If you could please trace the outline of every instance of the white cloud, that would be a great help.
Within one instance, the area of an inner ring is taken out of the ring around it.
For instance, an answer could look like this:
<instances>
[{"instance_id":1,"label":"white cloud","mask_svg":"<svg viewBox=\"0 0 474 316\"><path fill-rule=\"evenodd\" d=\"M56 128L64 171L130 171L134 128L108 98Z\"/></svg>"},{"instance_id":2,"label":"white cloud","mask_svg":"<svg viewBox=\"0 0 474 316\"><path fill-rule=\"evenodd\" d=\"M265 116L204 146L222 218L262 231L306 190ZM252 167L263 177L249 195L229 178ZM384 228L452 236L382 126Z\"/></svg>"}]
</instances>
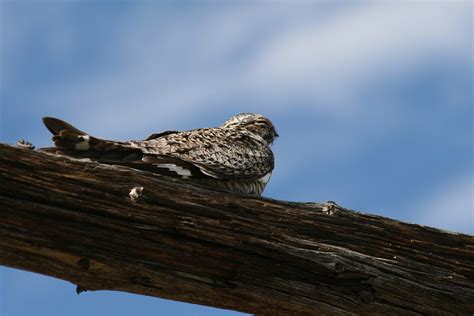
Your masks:
<instances>
[{"instance_id":1,"label":"white cloud","mask_svg":"<svg viewBox=\"0 0 474 316\"><path fill-rule=\"evenodd\" d=\"M406 76L436 58L441 62L460 61L469 49L469 12L463 4L451 5L443 3L385 3L377 5L342 6L326 11L333 18L329 19L319 14L314 15L310 5L272 6L268 9L260 6L245 6L239 10L232 6L221 6L181 14L175 19L158 15L146 5L128 15L128 22L117 26L118 36L112 38L108 44L111 54L120 61L120 65L107 72L54 87L54 93L48 90L41 96L50 104L69 104L80 120L99 127L101 132L111 129L115 136L121 129L103 124L103 116L111 117L110 122L138 121L147 128L169 128L192 118L198 113L214 112L216 104L231 104L235 100L258 102L260 111L271 112L305 107L309 111L328 112L342 117L363 106L364 89L373 89L383 77ZM77 109L94 103L94 117ZM238 108L246 110L244 104Z\"/></svg>"},{"instance_id":2,"label":"white cloud","mask_svg":"<svg viewBox=\"0 0 474 316\"><path fill-rule=\"evenodd\" d=\"M472 58L469 54L471 42L469 27L471 20L469 7L460 3L454 5L446 3L391 3L383 2L383 4L361 6L353 10L343 12L322 25L318 22L304 23L282 33L267 45L253 62L253 83L260 88L274 91L268 96L273 99L290 96L319 102L318 106L328 105L330 111L344 112L355 106L361 105L358 101L362 89L372 86L385 77L406 75L435 60L443 63Z\"/></svg>"}]
</instances>

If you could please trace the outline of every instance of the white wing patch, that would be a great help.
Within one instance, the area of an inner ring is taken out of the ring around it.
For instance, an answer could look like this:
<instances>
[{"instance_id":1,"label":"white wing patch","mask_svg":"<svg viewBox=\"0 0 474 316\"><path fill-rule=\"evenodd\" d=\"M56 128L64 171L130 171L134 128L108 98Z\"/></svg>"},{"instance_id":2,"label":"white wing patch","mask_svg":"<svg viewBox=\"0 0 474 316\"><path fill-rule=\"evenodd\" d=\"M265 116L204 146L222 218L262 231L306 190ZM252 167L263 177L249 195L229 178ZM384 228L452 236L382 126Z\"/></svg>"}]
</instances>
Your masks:
<instances>
[{"instance_id":1,"label":"white wing patch","mask_svg":"<svg viewBox=\"0 0 474 316\"><path fill-rule=\"evenodd\" d=\"M187 178L191 176L192 175L190 170L184 168L171 163L165 163L161 164L156 164L157 167L162 168L166 168L171 171L176 173L178 175L184 177L182 178Z\"/></svg>"},{"instance_id":2,"label":"white wing patch","mask_svg":"<svg viewBox=\"0 0 474 316\"><path fill-rule=\"evenodd\" d=\"M78 150L84 151L89 150L90 146L89 143L89 139L90 139L89 135L80 135L82 136L78 136L84 140L80 142L79 142L75 145L75 149Z\"/></svg>"}]
</instances>

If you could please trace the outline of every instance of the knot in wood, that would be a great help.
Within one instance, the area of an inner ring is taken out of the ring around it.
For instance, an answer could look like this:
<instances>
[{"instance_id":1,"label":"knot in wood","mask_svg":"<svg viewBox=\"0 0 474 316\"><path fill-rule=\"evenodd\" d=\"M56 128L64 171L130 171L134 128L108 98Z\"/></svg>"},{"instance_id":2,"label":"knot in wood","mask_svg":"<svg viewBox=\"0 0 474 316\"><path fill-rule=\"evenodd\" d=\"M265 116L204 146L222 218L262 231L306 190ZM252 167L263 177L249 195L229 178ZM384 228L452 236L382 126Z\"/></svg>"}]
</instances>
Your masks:
<instances>
[{"instance_id":1,"label":"knot in wood","mask_svg":"<svg viewBox=\"0 0 474 316\"><path fill-rule=\"evenodd\" d=\"M139 201L138 200L142 195L142 193L144 189L144 187L140 186L136 186L132 188L129 194L129 196L133 202Z\"/></svg>"},{"instance_id":2,"label":"knot in wood","mask_svg":"<svg viewBox=\"0 0 474 316\"><path fill-rule=\"evenodd\" d=\"M35 147L32 143L23 139L21 139L17 141L17 146L21 148L30 149L34 149Z\"/></svg>"},{"instance_id":3,"label":"knot in wood","mask_svg":"<svg viewBox=\"0 0 474 316\"><path fill-rule=\"evenodd\" d=\"M340 208L340 206L336 203L333 201L327 201L324 205L323 203L322 212L328 215L332 215L336 212L337 208Z\"/></svg>"}]
</instances>

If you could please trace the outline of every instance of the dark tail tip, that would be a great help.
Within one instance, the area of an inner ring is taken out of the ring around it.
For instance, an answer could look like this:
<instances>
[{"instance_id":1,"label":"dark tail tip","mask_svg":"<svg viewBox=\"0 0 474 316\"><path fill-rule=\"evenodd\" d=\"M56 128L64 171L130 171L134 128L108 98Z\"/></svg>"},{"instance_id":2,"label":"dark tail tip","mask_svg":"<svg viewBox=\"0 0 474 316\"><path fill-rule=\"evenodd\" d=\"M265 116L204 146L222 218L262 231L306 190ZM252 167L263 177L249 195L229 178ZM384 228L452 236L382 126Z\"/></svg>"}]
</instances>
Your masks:
<instances>
[{"instance_id":1,"label":"dark tail tip","mask_svg":"<svg viewBox=\"0 0 474 316\"><path fill-rule=\"evenodd\" d=\"M50 132L54 135L59 135L59 133L63 130L75 131L76 132L80 134L85 134L85 133L79 130L70 124L66 122L56 118L50 117L43 117L42 119L44 124Z\"/></svg>"}]
</instances>

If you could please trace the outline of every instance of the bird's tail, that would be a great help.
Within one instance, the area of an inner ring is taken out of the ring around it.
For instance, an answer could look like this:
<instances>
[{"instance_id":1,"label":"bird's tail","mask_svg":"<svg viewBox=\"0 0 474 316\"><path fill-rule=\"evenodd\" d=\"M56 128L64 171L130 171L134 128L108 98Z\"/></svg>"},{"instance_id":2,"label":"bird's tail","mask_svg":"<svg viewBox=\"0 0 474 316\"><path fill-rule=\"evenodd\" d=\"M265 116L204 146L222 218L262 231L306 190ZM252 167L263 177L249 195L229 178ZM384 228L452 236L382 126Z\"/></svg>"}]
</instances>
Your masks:
<instances>
[{"instance_id":1,"label":"bird's tail","mask_svg":"<svg viewBox=\"0 0 474 316\"><path fill-rule=\"evenodd\" d=\"M55 152L58 154L62 154L79 158L90 158L94 160L102 161L111 159L111 161L122 160L125 158L136 159L136 151L131 148L127 143L102 139L94 137L80 130L68 123L56 118L48 117L44 117L43 121L48 130L53 134L52 139L56 148L46 148L45 151L51 152ZM128 157L130 154L134 157Z\"/></svg>"}]
</instances>

